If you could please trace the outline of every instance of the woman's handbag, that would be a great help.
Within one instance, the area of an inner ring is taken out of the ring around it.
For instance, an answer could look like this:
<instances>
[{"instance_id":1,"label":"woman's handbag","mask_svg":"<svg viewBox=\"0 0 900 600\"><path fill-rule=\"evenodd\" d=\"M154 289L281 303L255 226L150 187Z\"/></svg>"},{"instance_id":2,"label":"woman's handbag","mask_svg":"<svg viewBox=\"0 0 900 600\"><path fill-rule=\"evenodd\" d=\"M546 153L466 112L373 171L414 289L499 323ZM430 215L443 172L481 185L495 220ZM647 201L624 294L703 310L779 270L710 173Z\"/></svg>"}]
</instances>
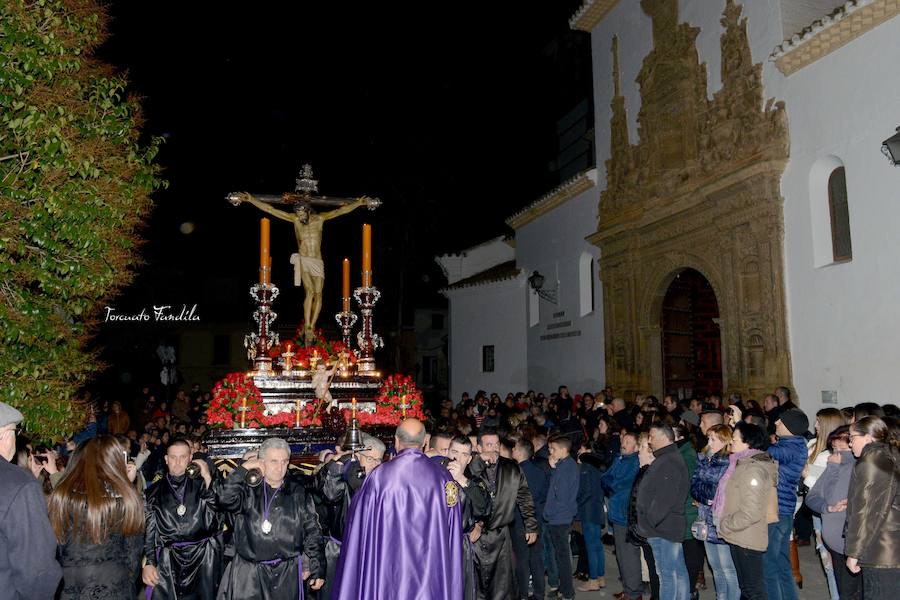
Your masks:
<instances>
[{"instance_id":1,"label":"woman's handbag","mask_svg":"<svg viewBox=\"0 0 900 600\"><path fill-rule=\"evenodd\" d=\"M716 528L713 519L713 510L711 506L707 505L702 505L698 507L698 517L691 527L691 532L694 538L705 542L722 544L724 542L718 537Z\"/></svg>"}]
</instances>

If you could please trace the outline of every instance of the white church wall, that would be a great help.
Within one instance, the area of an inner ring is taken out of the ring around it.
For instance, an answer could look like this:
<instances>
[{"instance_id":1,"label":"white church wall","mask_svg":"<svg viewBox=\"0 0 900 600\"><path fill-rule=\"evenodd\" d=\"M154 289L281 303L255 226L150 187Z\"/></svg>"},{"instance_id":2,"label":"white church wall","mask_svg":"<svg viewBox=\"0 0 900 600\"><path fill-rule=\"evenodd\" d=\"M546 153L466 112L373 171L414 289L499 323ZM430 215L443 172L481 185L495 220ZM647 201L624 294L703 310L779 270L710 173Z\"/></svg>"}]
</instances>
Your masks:
<instances>
[{"instance_id":1,"label":"white church wall","mask_svg":"<svg viewBox=\"0 0 900 600\"><path fill-rule=\"evenodd\" d=\"M900 18L894 18L786 78L768 58L776 46L794 32L783 31L781 1L755 2L743 0L743 16L748 17L748 30L754 62L763 62L764 99L785 100L790 129L791 158L783 177L785 274L793 381L801 406L811 414L823 406L821 391L837 391L838 407L862 401L897 402L896 364L900 364L900 322L895 300L900 297L900 237L900 169L892 167L880 154L880 145L900 123L900 79L892 76L900 59ZM610 104L613 93L611 39L618 34L621 90L625 100L631 143L637 142L637 117L640 106L639 87L635 80L652 43L651 19L641 10L639 2L620 2L592 31L596 145L599 189L605 187L605 163L610 153ZM707 63L709 96L721 87L720 17L726 0L699 0L680 0L679 19L702 29L696 41L700 60ZM853 260L835 264L830 258L830 220L821 177L841 162L846 168Z\"/></svg>"},{"instance_id":2,"label":"white church wall","mask_svg":"<svg viewBox=\"0 0 900 600\"><path fill-rule=\"evenodd\" d=\"M584 237L596 231L599 192L595 186L518 228L516 232L516 263L526 278L535 270L545 276L544 289L557 288L558 305L554 305L527 290L530 311L527 332L527 358L528 388L547 393L555 391L558 385L567 384L573 394L588 391L595 393L605 386L602 291L597 268L599 249L586 241ZM590 296L593 283L593 302Z\"/></svg>"},{"instance_id":3,"label":"white church wall","mask_svg":"<svg viewBox=\"0 0 900 600\"><path fill-rule=\"evenodd\" d=\"M900 362L900 318L897 307L900 291L900 169L890 165L880 151L881 142L892 135L900 122L900 79L892 75L900 59L900 18L895 17L785 79L784 92L790 126L791 158L781 183L785 204L785 246L789 323L793 376L802 407L811 414L823 407L821 391L837 391L837 407L865 401L898 403L897 366ZM845 167L851 232L852 260L835 264L832 258L830 219L825 181L833 168L841 164Z\"/></svg>"},{"instance_id":4,"label":"white church wall","mask_svg":"<svg viewBox=\"0 0 900 600\"><path fill-rule=\"evenodd\" d=\"M473 397L479 389L504 395L510 391L525 390L527 385L526 362L526 285L524 274L517 278L447 291L450 308L450 396L456 404L464 391ZM483 346L494 346L494 372L484 372L482 362Z\"/></svg>"}]
</instances>

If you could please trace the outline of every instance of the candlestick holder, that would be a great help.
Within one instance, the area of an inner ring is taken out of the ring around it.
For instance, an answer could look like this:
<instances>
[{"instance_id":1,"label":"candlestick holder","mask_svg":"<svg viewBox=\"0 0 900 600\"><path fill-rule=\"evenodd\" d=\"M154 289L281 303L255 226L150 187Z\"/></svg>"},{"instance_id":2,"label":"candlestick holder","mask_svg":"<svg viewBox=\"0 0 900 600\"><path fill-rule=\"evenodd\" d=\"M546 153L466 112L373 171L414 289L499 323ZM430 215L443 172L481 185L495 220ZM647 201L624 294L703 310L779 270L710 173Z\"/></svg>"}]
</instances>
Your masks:
<instances>
[{"instance_id":1,"label":"candlestick holder","mask_svg":"<svg viewBox=\"0 0 900 600\"><path fill-rule=\"evenodd\" d=\"M279 343L279 337L277 332L271 332L271 326L278 315L271 308L273 301L279 296L279 289L272 284L254 284L250 289L250 295L257 302L257 307L253 314L254 319L257 324L257 331L245 336L244 343L248 353L248 358L253 364L253 370L259 374L272 373L272 361L269 355L269 351L274 345Z\"/></svg>"},{"instance_id":2,"label":"candlestick holder","mask_svg":"<svg viewBox=\"0 0 900 600\"><path fill-rule=\"evenodd\" d=\"M282 375L291 375L293 367L293 361L292 360L296 353L288 351L281 354L283 361L283 366Z\"/></svg>"},{"instance_id":3,"label":"candlestick holder","mask_svg":"<svg viewBox=\"0 0 900 600\"><path fill-rule=\"evenodd\" d=\"M358 319L357 315L350 310L337 313L335 316L336 321L342 332L342 341L347 348L350 348L350 338L352 329Z\"/></svg>"},{"instance_id":4,"label":"candlestick holder","mask_svg":"<svg viewBox=\"0 0 900 600\"><path fill-rule=\"evenodd\" d=\"M357 334L357 343L359 347L357 367L358 374L371 375L375 372L374 350L384 347L384 343L381 337L373 331L372 319L374 307L381 295L377 288L373 286L357 288L354 292L354 297L359 305L362 318L361 330Z\"/></svg>"},{"instance_id":5,"label":"candlestick holder","mask_svg":"<svg viewBox=\"0 0 900 600\"><path fill-rule=\"evenodd\" d=\"M407 403L407 400L405 394L402 399L402 401L400 405L401 411L401 415L402 419L406 419L406 413L407 409L411 408L411 405Z\"/></svg>"},{"instance_id":6,"label":"candlestick holder","mask_svg":"<svg viewBox=\"0 0 900 600\"><path fill-rule=\"evenodd\" d=\"M343 378L348 377L350 373L349 371L351 364L349 357L349 353L343 349L338 355L338 374Z\"/></svg>"},{"instance_id":7,"label":"candlestick holder","mask_svg":"<svg viewBox=\"0 0 900 600\"><path fill-rule=\"evenodd\" d=\"M237 409L241 412L240 421L240 428L245 430L246 426L246 414L249 409L246 404L246 399L244 399L241 407Z\"/></svg>"}]
</instances>

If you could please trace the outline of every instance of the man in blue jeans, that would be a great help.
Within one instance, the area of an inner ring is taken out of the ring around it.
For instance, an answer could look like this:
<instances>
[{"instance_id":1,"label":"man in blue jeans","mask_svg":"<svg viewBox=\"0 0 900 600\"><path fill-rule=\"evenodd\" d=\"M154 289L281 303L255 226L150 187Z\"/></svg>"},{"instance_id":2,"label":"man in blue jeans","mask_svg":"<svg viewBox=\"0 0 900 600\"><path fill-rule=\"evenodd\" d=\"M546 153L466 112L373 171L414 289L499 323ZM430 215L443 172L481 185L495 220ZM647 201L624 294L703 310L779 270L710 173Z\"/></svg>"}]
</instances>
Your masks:
<instances>
[{"instance_id":1,"label":"man in blue jeans","mask_svg":"<svg viewBox=\"0 0 900 600\"><path fill-rule=\"evenodd\" d=\"M654 458L638 487L636 499L637 523L638 534L646 538L651 548L660 584L660 598L667 600L690 600L690 586L681 543L685 528L684 505L689 489L688 468L678 448L674 443L674 431L667 425L659 423L650 427L649 442Z\"/></svg>"},{"instance_id":2,"label":"man in blue jeans","mask_svg":"<svg viewBox=\"0 0 900 600\"><path fill-rule=\"evenodd\" d=\"M627 541L628 505L633 485L640 467L637 450L637 437L635 433L623 430L620 434L620 454L601 478L601 483L608 498L608 517L613 530L616 559L623 589L620 593L613 595L619 600L636 600L642 597L643 589L641 578L641 551L639 547Z\"/></svg>"},{"instance_id":3,"label":"man in blue jeans","mask_svg":"<svg viewBox=\"0 0 900 600\"><path fill-rule=\"evenodd\" d=\"M513 543L516 554L516 573L520 600L528 600L529 580L531 580L534 598L543 598L545 592L543 551L545 534L539 529L538 543L530 545L526 544L522 535L519 540L514 538ZM546 462L542 465L534 459L534 447L531 441L520 439L513 450L513 459L517 461L525 477L534 502L535 512L539 525L543 523L543 513L549 480L549 468Z\"/></svg>"},{"instance_id":4,"label":"man in blue jeans","mask_svg":"<svg viewBox=\"0 0 900 600\"><path fill-rule=\"evenodd\" d=\"M549 440L551 476L543 515L546 522L546 531L552 545L559 572L559 592L564 600L573 600L575 595L569 540L569 534L578 510L577 498L580 482L580 475L578 465L570 455L572 443L568 437L560 436Z\"/></svg>"},{"instance_id":5,"label":"man in blue jeans","mask_svg":"<svg viewBox=\"0 0 900 600\"><path fill-rule=\"evenodd\" d=\"M602 540L603 528L605 523L604 496L601 479L605 466L600 457L592 453L589 446L583 444L579 450L578 461L580 465L580 481L578 495L578 519L581 523L588 563L589 579L586 583L578 587L577 591L596 591L606 586L605 577L605 556Z\"/></svg>"},{"instance_id":6,"label":"man in blue jeans","mask_svg":"<svg viewBox=\"0 0 900 600\"><path fill-rule=\"evenodd\" d=\"M778 464L778 483L777 488L779 521L768 526L768 546L763 558L764 575L768 600L797 600L798 593L791 569L790 552L790 539L795 511L797 504L797 490L808 455L806 441L803 435L808 428L809 420L801 410L795 408L783 411L775 424L775 430L779 440L768 449L768 453Z\"/></svg>"}]
</instances>

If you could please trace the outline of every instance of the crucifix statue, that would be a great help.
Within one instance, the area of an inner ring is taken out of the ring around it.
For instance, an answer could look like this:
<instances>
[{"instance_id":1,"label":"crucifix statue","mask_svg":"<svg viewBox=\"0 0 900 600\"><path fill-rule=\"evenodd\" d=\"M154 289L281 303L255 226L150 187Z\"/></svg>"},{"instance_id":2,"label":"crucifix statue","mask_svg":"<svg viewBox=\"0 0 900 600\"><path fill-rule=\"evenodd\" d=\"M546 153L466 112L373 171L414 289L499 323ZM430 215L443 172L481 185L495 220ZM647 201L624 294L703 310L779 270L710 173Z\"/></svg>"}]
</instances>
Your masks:
<instances>
[{"instance_id":1,"label":"crucifix statue","mask_svg":"<svg viewBox=\"0 0 900 600\"><path fill-rule=\"evenodd\" d=\"M379 199L364 196L356 199L328 197L312 194L318 190L310 165L304 164L296 182L295 191L277 195L257 194L253 195L246 192L231 192L225 199L237 206L243 202L249 202L264 212L293 224L300 252L290 258L295 270L294 285L306 287L303 307L304 323L304 335L308 343L315 339L315 325L321 311L324 282L324 265L321 254L322 233L325 221L344 215L362 206L375 210L381 203ZM336 207L331 210L319 213L314 210L315 205ZM275 208L273 204L282 204L292 208L291 212Z\"/></svg>"}]
</instances>

